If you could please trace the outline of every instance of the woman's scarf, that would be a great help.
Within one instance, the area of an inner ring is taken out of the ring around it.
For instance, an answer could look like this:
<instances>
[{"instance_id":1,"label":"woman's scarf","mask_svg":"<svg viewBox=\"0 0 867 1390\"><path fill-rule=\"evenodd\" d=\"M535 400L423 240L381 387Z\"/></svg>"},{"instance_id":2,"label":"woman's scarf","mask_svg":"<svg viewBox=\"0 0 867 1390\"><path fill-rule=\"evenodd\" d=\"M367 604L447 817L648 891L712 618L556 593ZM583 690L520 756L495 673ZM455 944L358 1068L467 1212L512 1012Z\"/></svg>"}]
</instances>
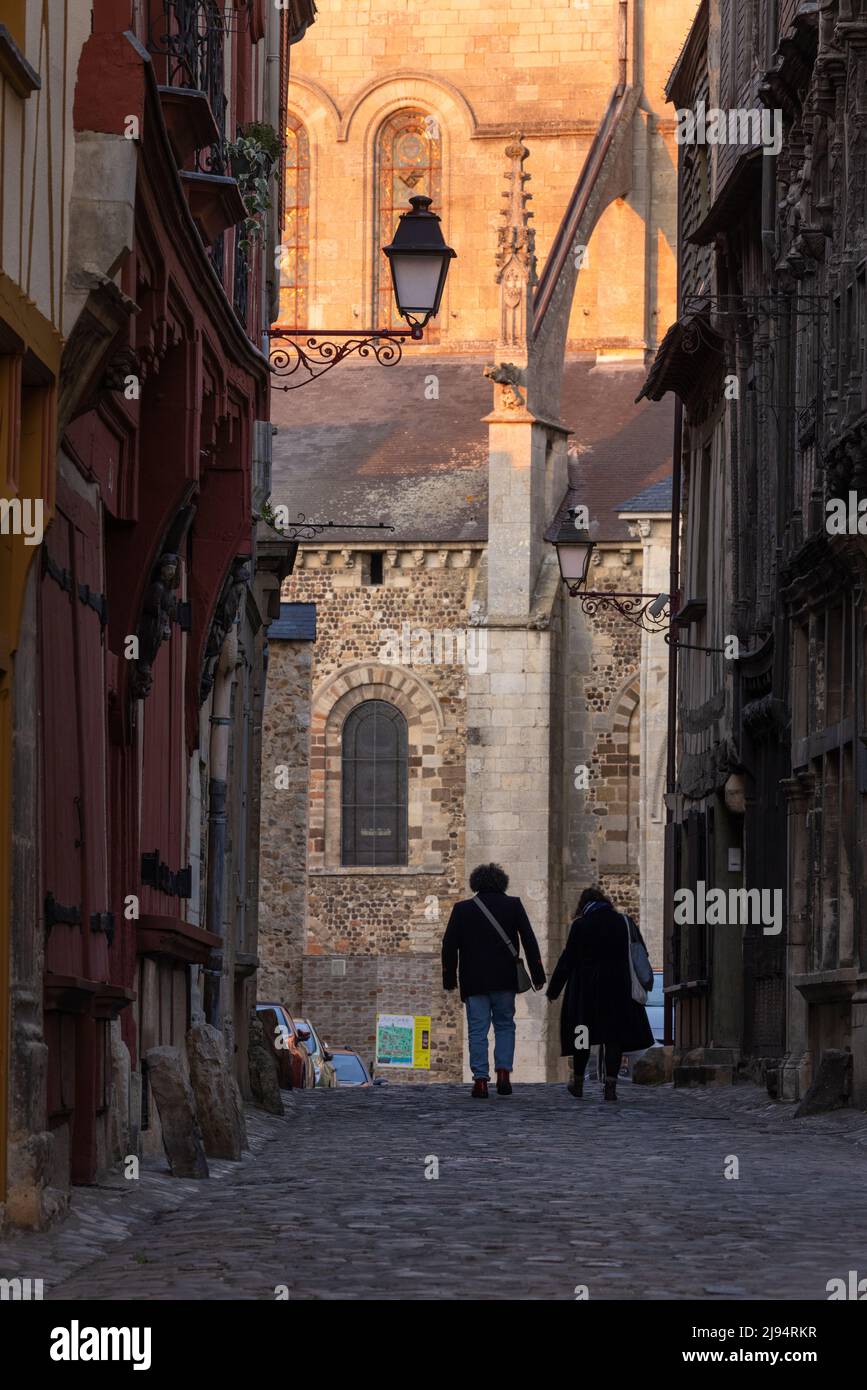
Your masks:
<instances>
[{"instance_id":1,"label":"woman's scarf","mask_svg":"<svg viewBox=\"0 0 867 1390\"><path fill-rule=\"evenodd\" d=\"M604 901L592 901L586 905L582 912L581 916L585 916L596 909L611 907L609 903Z\"/></svg>"}]
</instances>

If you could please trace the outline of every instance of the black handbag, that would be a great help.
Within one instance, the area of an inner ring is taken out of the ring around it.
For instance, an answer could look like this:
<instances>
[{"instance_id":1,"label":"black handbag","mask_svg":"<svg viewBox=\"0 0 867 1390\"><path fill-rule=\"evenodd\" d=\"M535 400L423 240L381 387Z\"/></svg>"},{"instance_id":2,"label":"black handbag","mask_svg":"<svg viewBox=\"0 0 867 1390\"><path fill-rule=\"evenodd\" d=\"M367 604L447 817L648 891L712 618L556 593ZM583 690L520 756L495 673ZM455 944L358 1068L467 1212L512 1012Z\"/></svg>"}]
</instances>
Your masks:
<instances>
[{"instance_id":1,"label":"black handbag","mask_svg":"<svg viewBox=\"0 0 867 1390\"><path fill-rule=\"evenodd\" d=\"M518 951L493 915L476 894L473 900L486 916L498 933L515 959L517 974L517 993L523 993L533 988L532 981Z\"/></svg>"}]
</instances>

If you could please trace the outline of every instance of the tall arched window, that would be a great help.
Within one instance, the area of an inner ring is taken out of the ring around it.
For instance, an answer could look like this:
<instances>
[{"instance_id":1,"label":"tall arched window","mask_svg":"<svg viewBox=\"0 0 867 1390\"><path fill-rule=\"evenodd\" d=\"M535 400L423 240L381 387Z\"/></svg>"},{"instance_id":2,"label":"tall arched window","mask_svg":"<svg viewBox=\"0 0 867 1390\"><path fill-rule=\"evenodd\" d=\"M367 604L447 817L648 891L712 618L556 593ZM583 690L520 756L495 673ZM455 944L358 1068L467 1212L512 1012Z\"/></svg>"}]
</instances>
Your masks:
<instances>
[{"instance_id":1,"label":"tall arched window","mask_svg":"<svg viewBox=\"0 0 867 1390\"><path fill-rule=\"evenodd\" d=\"M376 151L376 228L374 280L374 310L376 326L405 327L394 300L389 269L380 248L391 243L399 214L408 210L408 199L414 195L425 195L433 199L433 210L442 214L442 145L441 134L436 117L417 110L407 109L396 113L385 121L379 132ZM435 341L435 326L432 322L426 331L427 341Z\"/></svg>"},{"instance_id":2,"label":"tall arched window","mask_svg":"<svg viewBox=\"0 0 867 1390\"><path fill-rule=\"evenodd\" d=\"M302 328L307 326L308 290L310 165L309 141L304 125L294 115L288 114L286 130L285 206L280 267L279 322L287 327Z\"/></svg>"},{"instance_id":3,"label":"tall arched window","mask_svg":"<svg viewBox=\"0 0 867 1390\"><path fill-rule=\"evenodd\" d=\"M342 864L349 866L405 865L407 861L407 724L400 710L385 701L369 700L353 709L345 720L342 733Z\"/></svg>"}]
</instances>

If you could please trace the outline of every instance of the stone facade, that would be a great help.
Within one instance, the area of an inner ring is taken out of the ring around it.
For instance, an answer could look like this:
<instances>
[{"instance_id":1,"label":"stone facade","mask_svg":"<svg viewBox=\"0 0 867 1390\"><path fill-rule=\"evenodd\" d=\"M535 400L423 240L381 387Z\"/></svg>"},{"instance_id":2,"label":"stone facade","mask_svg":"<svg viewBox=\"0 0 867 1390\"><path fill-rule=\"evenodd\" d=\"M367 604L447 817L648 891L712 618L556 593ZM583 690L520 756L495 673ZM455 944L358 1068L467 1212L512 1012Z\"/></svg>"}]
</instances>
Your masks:
<instances>
[{"instance_id":1,"label":"stone facade","mask_svg":"<svg viewBox=\"0 0 867 1390\"><path fill-rule=\"evenodd\" d=\"M581 5L508 3L495 12L456 2L434 10L373 0L367 31L349 34L350 12L339 2L319 22L293 69L288 102L304 174L287 234L284 293L310 328L379 322L392 308L377 289L384 171L392 168L394 198L428 192L456 249L441 312L394 372L349 364L276 410L274 501L313 516L338 516L337 529L304 545L284 601L316 604L318 635L312 654L306 865L290 863L303 812L300 754L307 655L291 642L272 641L273 679L266 716L266 778L288 757L295 790L262 790L269 807L262 848L293 907L287 915L263 878L263 979L335 1043L371 1050L377 1011L433 1015L432 1081L462 1076L462 1015L441 989L438 947L452 901L467 894L466 874L480 861L502 861L526 907L548 966L553 969L582 887L601 880L625 910L652 918L649 945L660 965L659 846L641 849L647 819L661 826L658 748L646 773L648 741L659 738L666 665L661 633L645 645L638 629L608 608L589 615L564 595L546 531L565 498L588 505L600 551L591 584L638 593L649 583L667 589L665 536L653 513L620 519L619 508L670 472L670 427L655 431L633 403L674 294L674 120L664 109L663 83L695 8L690 0L670 0L648 7L591 0ZM407 718L410 740L409 859L400 869L359 869L341 865L341 733L352 712L368 699L390 702ZM383 631L464 628L484 642L485 663L419 665L400 647L396 661L382 662ZM560 1074L554 1012L540 994L519 997L517 1072L525 1081ZM413 117L416 167L401 168L387 137L401 111ZM338 527L373 525L382 516L395 525L394 540L370 547ZM360 219L332 215L345 202L364 210ZM307 885L304 924L296 912L302 875ZM652 734L643 724L645 698L653 710ZM376 555L384 582L369 582Z\"/></svg>"},{"instance_id":2,"label":"stone facade","mask_svg":"<svg viewBox=\"0 0 867 1390\"><path fill-rule=\"evenodd\" d=\"M750 145L682 146L683 301L644 389L654 400L675 392L683 409L682 484L674 496L682 527L682 623L679 627L676 763L668 790L667 904L678 890L728 889L728 910L715 920L669 918L667 935L677 1039L689 1052L683 1072L701 1079L718 1064L739 1065L765 1080L772 1096L811 1105L832 1079L836 1103L867 1106L867 951L863 846L867 789L863 758L865 667L863 657L865 541L852 511L864 501L867 393L865 167L867 10L862 0L780 3L750 45L743 42L747 7L724 0L702 6L668 87L671 103L686 110L707 97L709 106L775 116L776 159ZM751 907L732 913L732 889ZM835 506L851 519L840 528L832 524Z\"/></svg>"},{"instance_id":3,"label":"stone facade","mask_svg":"<svg viewBox=\"0 0 867 1390\"><path fill-rule=\"evenodd\" d=\"M284 600L316 603L319 638L314 647L273 641L264 729L267 752L263 776L263 902L260 998L275 990L302 1014L310 1013L323 1035L336 1044L350 1043L372 1057L376 1013L432 1014L431 1077L456 1078L456 1008L441 989L439 943L451 903L461 895L464 881L464 800L466 748L466 665L425 659L458 654L465 637L479 554L477 547L416 546L387 551L381 584L369 583L370 552L334 546L302 550L293 575L284 587ZM395 867L342 867L340 849L341 730L348 711L367 700L385 700L402 710L409 730L408 864Z\"/></svg>"},{"instance_id":4,"label":"stone facade","mask_svg":"<svg viewBox=\"0 0 867 1390\"><path fill-rule=\"evenodd\" d=\"M599 881L624 909L641 919L639 857L643 831L640 684L641 633L610 612L585 619L577 604L563 607L552 628L526 628L523 635L488 627L467 638L467 665L425 662L427 634L472 632L486 587L482 549L465 545L396 547L386 552L381 586L368 583L370 552L337 545L303 548L282 596L286 602L316 603L317 642L271 640L264 726L259 998L283 998L335 1045L350 1045L372 1060L377 1013L413 1013L432 1016L431 1080L458 1080L462 1074L462 1019L456 999L441 990L439 945L452 903L466 894L467 871L490 850L505 864L525 904L549 966L554 963L582 886ZM404 868L355 868L340 865L340 733L349 709L374 698L390 701L405 713L410 729L409 862ZM545 1054L549 1005L532 993L517 1001L521 1075L543 1075L560 1064ZM593 583L628 591L642 588L642 550L635 540L602 550ZM540 836L550 863L540 876L526 850ZM655 909L647 941L658 960L662 920ZM587 790L575 787L574 768L587 765ZM487 764L484 802L480 771ZM382 656L410 657L393 664Z\"/></svg>"},{"instance_id":5,"label":"stone facade","mask_svg":"<svg viewBox=\"0 0 867 1390\"><path fill-rule=\"evenodd\" d=\"M499 289L491 274L491 240L499 211L503 139L516 129L525 133L539 176L534 187L533 212L538 254L546 257L614 84L632 68L639 48L646 97L635 119L634 172L628 194L605 209L583 262L569 325L570 350L643 361L648 335L652 341L674 291L674 125L661 89L694 12L694 0L654 0L650 16L618 0L582 0L581 6L550 0L535 5L515 0L493 7L457 0L443 0L435 6L371 0L362 29L352 0L335 0L318 18L293 61L289 93L289 113L304 127L309 145L310 187L305 327L368 326L377 309L376 281L383 261L377 211L377 177L383 161L379 135L391 115L412 108L425 118L424 138L437 144L442 162L435 210L443 213L445 236L460 252L451 269L442 311L426 340L449 351L490 350L498 339L501 315ZM362 218L335 215L343 207L362 210ZM428 190L415 181L404 196Z\"/></svg>"}]
</instances>

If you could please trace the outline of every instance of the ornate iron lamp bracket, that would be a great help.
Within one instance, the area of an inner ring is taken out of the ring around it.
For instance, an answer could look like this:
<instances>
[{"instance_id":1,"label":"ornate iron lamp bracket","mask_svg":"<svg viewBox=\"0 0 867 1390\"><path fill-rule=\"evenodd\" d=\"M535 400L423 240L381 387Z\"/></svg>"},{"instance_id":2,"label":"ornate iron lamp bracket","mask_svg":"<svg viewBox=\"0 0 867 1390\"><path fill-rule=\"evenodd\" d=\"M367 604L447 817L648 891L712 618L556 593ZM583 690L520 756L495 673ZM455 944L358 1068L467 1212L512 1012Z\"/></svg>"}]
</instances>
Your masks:
<instances>
[{"instance_id":1,"label":"ornate iron lamp bracket","mask_svg":"<svg viewBox=\"0 0 867 1390\"><path fill-rule=\"evenodd\" d=\"M592 617L611 608L634 625L651 634L666 631L670 618L670 600L666 599L665 603L656 614L649 611L662 595L652 594L605 591L584 591L580 583L566 585L570 596L579 599L582 609L587 616Z\"/></svg>"},{"instance_id":2,"label":"ornate iron lamp bracket","mask_svg":"<svg viewBox=\"0 0 867 1390\"><path fill-rule=\"evenodd\" d=\"M316 380L339 363L354 355L364 358L372 356L380 366L395 366L402 358L402 342L407 339L418 341L423 338L423 326L410 320L411 327L407 329L365 330L294 330L279 326L268 331L270 369L277 381L275 387L284 391L295 390Z\"/></svg>"}]
</instances>

